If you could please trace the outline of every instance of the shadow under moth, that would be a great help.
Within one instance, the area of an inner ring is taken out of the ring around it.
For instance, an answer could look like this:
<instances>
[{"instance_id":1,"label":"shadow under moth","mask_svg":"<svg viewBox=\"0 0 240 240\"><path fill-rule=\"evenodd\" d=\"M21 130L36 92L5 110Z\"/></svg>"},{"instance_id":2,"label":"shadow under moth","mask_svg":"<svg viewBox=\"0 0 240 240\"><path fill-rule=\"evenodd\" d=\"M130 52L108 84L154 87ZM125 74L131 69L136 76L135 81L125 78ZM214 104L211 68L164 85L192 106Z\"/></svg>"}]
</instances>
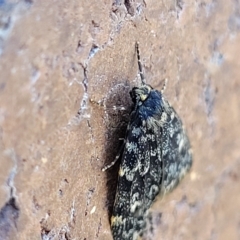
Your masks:
<instances>
[{"instance_id":1,"label":"shadow under moth","mask_svg":"<svg viewBox=\"0 0 240 240\"><path fill-rule=\"evenodd\" d=\"M111 220L111 229L114 240L134 240L142 236L146 225L146 219L148 211L158 194L163 195L176 187L179 182L189 170L192 164L192 156L190 144L180 118L168 102L163 95L165 87L160 91L153 89L150 85L146 84L142 69L139 52L138 43L136 43L136 50L137 54L139 71L141 79L141 87L133 87L130 93L133 105L121 153L115 159L112 163L102 169L104 171L113 165L121 155L121 161L118 173L118 182L114 205Z\"/></svg>"}]
</instances>

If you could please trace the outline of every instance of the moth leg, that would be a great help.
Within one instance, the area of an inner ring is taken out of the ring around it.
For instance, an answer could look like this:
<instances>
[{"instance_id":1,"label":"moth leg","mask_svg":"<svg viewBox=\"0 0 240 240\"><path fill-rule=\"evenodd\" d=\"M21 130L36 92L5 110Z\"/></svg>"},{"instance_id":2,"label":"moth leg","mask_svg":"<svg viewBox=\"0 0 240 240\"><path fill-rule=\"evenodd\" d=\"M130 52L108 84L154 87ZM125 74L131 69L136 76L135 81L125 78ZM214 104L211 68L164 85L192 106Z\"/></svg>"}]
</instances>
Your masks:
<instances>
[{"instance_id":1,"label":"moth leg","mask_svg":"<svg viewBox=\"0 0 240 240\"><path fill-rule=\"evenodd\" d=\"M121 147L118 153L113 161L109 164L102 168L102 171L105 171L110 168L117 162L121 155L124 147L125 145L125 144L124 142L121 146Z\"/></svg>"},{"instance_id":2,"label":"moth leg","mask_svg":"<svg viewBox=\"0 0 240 240\"><path fill-rule=\"evenodd\" d=\"M101 106L105 108L104 103L105 99L97 101L91 98L92 99L89 99L90 102L99 106Z\"/></svg>"},{"instance_id":3,"label":"moth leg","mask_svg":"<svg viewBox=\"0 0 240 240\"><path fill-rule=\"evenodd\" d=\"M93 99L90 99L90 102L99 106L103 107L105 111L106 110L115 110L115 111L119 110L123 111L128 110L123 106L115 106L115 105L112 107L107 108L105 105L104 101L106 101L104 100L106 99L97 101Z\"/></svg>"},{"instance_id":4,"label":"moth leg","mask_svg":"<svg viewBox=\"0 0 240 240\"><path fill-rule=\"evenodd\" d=\"M165 78L164 81L163 87L162 88L160 92L161 92L162 95L166 89L168 80L169 79Z\"/></svg>"},{"instance_id":5,"label":"moth leg","mask_svg":"<svg viewBox=\"0 0 240 240\"><path fill-rule=\"evenodd\" d=\"M125 111L127 109L123 106L113 106L112 108L108 108L108 109L119 110Z\"/></svg>"}]
</instances>

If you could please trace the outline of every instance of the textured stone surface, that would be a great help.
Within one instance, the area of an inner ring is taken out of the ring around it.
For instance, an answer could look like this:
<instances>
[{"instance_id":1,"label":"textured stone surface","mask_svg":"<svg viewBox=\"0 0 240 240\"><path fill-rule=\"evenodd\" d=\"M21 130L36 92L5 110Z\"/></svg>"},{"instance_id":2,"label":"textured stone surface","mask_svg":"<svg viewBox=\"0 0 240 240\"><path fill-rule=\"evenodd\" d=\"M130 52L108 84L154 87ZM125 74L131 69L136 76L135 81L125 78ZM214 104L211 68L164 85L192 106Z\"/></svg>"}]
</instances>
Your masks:
<instances>
[{"instance_id":1,"label":"textured stone surface","mask_svg":"<svg viewBox=\"0 0 240 240\"><path fill-rule=\"evenodd\" d=\"M183 120L189 135L194 152L194 162L192 170L175 191L155 203L152 211L154 225L151 239L234 239L240 239L240 124L240 63L239 59L240 45L239 2L219 0L191 1L192 0L100 1L93 0L85 1L6 1L0 1L0 158L1 162L0 175L0 239L74 239L89 240L96 239L105 240L112 239L109 226L109 212L113 203L117 166L106 173L101 173L101 167L115 157L121 143L118 139L124 136L124 130L128 117L128 111L112 111L112 106L124 105L129 111L130 101L128 93L130 88L137 83L137 67L134 49L135 40L139 41L147 81L154 87L160 89L164 78L170 79L165 94ZM102 102L106 109L90 102L90 98Z\"/></svg>"}]
</instances>

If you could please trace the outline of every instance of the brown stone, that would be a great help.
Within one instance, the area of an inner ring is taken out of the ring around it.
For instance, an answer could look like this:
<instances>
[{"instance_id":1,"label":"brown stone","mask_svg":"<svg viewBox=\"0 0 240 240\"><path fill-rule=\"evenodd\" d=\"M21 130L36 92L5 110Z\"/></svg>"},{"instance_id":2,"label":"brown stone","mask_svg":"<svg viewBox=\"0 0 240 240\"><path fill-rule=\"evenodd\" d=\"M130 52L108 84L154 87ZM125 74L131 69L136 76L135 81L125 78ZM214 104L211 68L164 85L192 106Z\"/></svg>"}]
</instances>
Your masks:
<instances>
[{"instance_id":1,"label":"brown stone","mask_svg":"<svg viewBox=\"0 0 240 240\"><path fill-rule=\"evenodd\" d=\"M240 103L240 63L239 59L240 47L239 3L235 1L214 0L200 1L181 0L111 1L33 1L0 1L0 185L0 239L50 239L111 240L109 217L114 198L117 166L104 173L100 170L105 164L111 162L119 149L126 125L131 102L128 92L139 80L134 46L136 41L140 41L140 48L147 82L159 90L165 77L169 80L165 95L182 118L190 138L194 154L194 163L191 171L175 191L156 202L153 207L153 239L219 239L240 239ZM113 111L112 106L126 106L126 111ZM101 101L105 107L99 106L88 100Z\"/></svg>"}]
</instances>

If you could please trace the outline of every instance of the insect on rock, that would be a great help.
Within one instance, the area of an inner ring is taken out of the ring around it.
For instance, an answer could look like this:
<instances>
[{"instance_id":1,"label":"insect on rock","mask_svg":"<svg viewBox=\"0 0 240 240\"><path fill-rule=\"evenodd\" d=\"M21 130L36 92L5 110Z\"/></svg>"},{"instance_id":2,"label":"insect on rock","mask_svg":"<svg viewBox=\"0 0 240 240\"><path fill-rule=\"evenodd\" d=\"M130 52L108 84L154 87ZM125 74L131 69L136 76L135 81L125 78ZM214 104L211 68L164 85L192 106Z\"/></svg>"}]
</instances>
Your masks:
<instances>
[{"instance_id":1,"label":"insect on rock","mask_svg":"<svg viewBox=\"0 0 240 240\"><path fill-rule=\"evenodd\" d=\"M179 182L189 170L192 164L192 153L188 137L183 126L180 118L176 112L163 95L165 85L161 91L156 90L146 83L142 69L142 65L140 59L139 46L136 42L136 49L138 62L138 66L141 79L141 86L132 88L130 94L133 104L127 129L124 143L121 149L121 153L117 155L114 161L102 169L104 171L112 166L121 157L121 161L118 173L118 182L114 204L111 220L111 229L114 240L134 240L143 234L144 229L146 225L146 218L148 211L155 199L157 195L169 192L177 186Z\"/></svg>"}]
</instances>

